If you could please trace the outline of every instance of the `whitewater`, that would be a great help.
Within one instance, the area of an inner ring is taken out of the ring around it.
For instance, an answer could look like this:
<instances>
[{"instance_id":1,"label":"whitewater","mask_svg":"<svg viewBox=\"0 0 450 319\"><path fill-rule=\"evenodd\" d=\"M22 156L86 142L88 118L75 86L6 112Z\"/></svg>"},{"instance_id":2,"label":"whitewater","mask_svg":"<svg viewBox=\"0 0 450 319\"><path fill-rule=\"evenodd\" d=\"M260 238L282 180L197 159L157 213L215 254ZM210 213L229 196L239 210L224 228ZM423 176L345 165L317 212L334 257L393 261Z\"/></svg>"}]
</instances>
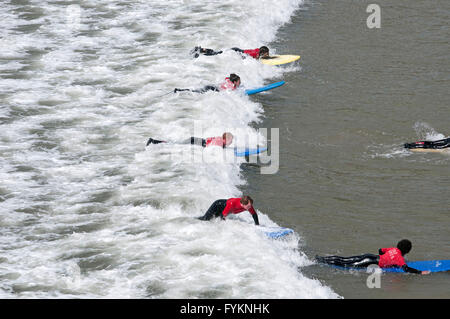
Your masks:
<instances>
[{"instance_id":1,"label":"whitewater","mask_svg":"<svg viewBox=\"0 0 450 319\"><path fill-rule=\"evenodd\" d=\"M225 221L200 222L194 218L203 214L215 199L241 196L240 187L247 183L242 173L243 159L223 160L223 149L171 144L144 146L149 137L178 141L193 136L203 137L216 136L228 131L235 136L235 144L265 145L267 141L258 126L265 114L261 104L238 92L195 94L188 93L166 94L176 88L195 88L219 83L231 73L239 74L244 88L256 87L282 79L285 72L299 72L297 67L274 68L240 56L229 49L219 56L194 59L188 53L195 46L217 49L236 47L251 49L270 44L280 26L290 22L290 17L302 4L301 0L260 1L140 1L136 0L24 1L11 1L0 3L0 208L0 298L339 298L332 289L302 274L302 268L313 263L302 251L302 235L297 233L284 240L270 240L254 226L250 214L245 212ZM263 226L280 226L270 219L270 212L254 203ZM203 160L189 160L185 150Z\"/></svg>"}]
</instances>

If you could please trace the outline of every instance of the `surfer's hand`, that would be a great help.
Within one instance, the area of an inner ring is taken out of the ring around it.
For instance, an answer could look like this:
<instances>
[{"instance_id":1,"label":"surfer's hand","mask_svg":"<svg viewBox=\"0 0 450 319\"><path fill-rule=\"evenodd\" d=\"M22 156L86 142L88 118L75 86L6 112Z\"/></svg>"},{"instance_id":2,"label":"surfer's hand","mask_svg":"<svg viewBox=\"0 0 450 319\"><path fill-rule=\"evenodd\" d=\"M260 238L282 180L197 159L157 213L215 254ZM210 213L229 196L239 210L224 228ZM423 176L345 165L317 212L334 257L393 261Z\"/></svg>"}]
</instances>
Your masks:
<instances>
[{"instance_id":1,"label":"surfer's hand","mask_svg":"<svg viewBox=\"0 0 450 319\"><path fill-rule=\"evenodd\" d=\"M426 275L430 274L430 271L422 271L421 273L422 275Z\"/></svg>"}]
</instances>

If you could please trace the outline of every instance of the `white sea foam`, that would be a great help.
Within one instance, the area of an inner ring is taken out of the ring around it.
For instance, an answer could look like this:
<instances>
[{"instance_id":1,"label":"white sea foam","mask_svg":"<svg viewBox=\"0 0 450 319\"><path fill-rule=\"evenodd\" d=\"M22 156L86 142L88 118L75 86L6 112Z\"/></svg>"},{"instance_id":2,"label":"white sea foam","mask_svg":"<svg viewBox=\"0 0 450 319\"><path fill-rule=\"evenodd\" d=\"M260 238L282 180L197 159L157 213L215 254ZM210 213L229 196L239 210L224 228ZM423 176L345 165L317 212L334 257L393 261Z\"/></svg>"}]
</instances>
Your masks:
<instances>
[{"instance_id":1,"label":"white sea foam","mask_svg":"<svg viewBox=\"0 0 450 319\"><path fill-rule=\"evenodd\" d=\"M241 173L239 160L223 161L223 149L159 144L144 148L148 137L179 141L195 134L195 127L202 126L202 137L215 136L230 130L235 136L235 145L266 143L263 135L248 124L260 122L263 110L261 105L236 92L196 94L180 93L160 96L176 88L198 88L208 84L218 84L231 73L239 73L244 87L251 88L281 79L284 69L263 65L252 59L243 59L233 51L226 50L221 56L192 58L188 53L196 45L217 49L258 47L274 40L277 29L289 20L301 0L259 1L137 1L85 0L76 9L60 2L29 1L29 5L0 4L2 37L0 47L1 145L0 227L0 298L200 298L323 298L338 297L333 291L316 280L304 277L298 269L311 263L299 249L301 235L297 234L283 241L268 240L252 223L251 215L243 213L226 221L201 222L193 218L202 214L215 199L241 196L239 186L247 183ZM274 226L269 213L256 203L262 225ZM185 152L203 158L202 163L186 161Z\"/></svg>"},{"instance_id":2,"label":"white sea foam","mask_svg":"<svg viewBox=\"0 0 450 319\"><path fill-rule=\"evenodd\" d=\"M414 128L416 132L418 137L420 140L435 141L437 140L446 138L447 137L443 134L438 132L432 127L427 123L419 121L414 124Z\"/></svg>"}]
</instances>

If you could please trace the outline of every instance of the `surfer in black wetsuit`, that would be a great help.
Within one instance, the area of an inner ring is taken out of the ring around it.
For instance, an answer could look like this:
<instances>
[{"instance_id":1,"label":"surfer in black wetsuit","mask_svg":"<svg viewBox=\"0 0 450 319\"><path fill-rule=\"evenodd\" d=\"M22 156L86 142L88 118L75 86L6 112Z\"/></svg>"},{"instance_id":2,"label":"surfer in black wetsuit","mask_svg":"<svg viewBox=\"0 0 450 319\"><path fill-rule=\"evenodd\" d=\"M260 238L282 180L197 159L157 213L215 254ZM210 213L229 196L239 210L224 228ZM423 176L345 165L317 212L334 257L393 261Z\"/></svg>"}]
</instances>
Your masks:
<instances>
[{"instance_id":1,"label":"surfer in black wetsuit","mask_svg":"<svg viewBox=\"0 0 450 319\"><path fill-rule=\"evenodd\" d=\"M173 92L175 93L184 91L188 91L196 93L204 93L210 91L221 92L219 91L226 90L234 90L238 88L240 86L241 82L240 77L236 74L233 73L229 75L231 76L225 78L225 80L219 87L211 85L208 85L202 88L198 89L185 89L175 88Z\"/></svg>"},{"instance_id":2,"label":"surfer in black wetsuit","mask_svg":"<svg viewBox=\"0 0 450 319\"><path fill-rule=\"evenodd\" d=\"M424 149L442 149L449 148L450 146L450 138L444 138L446 139L442 139L434 141L420 141L412 143L406 143L405 142L404 147L408 149L419 149L417 148Z\"/></svg>"},{"instance_id":3,"label":"surfer in black wetsuit","mask_svg":"<svg viewBox=\"0 0 450 319\"><path fill-rule=\"evenodd\" d=\"M233 134L228 132L224 132L221 136L214 137L210 137L205 139L196 137L190 137L190 138L186 140L181 142L180 144L189 144L203 146L201 147L218 146L224 148L230 145L233 141ZM151 144L155 144L166 143L166 141L158 140L151 138L149 138L146 145L147 146Z\"/></svg>"},{"instance_id":4,"label":"surfer in black wetsuit","mask_svg":"<svg viewBox=\"0 0 450 319\"><path fill-rule=\"evenodd\" d=\"M411 241L404 239L397 243L397 247L379 249L379 255L369 254L348 257L334 256L328 256L324 257L316 256L316 260L321 263L325 263L331 265L348 268L364 268L372 264L377 265L381 268L385 268L396 267L401 268L406 272L420 274L429 274L429 271L422 271L409 267L406 263L403 256L408 254L412 247Z\"/></svg>"},{"instance_id":5,"label":"surfer in black wetsuit","mask_svg":"<svg viewBox=\"0 0 450 319\"><path fill-rule=\"evenodd\" d=\"M244 50L241 49L236 47L230 49L239 53L247 55L252 57L256 59L264 58L268 58L269 56L269 51L268 47L264 46L261 47L256 49ZM198 58L200 54L204 55L209 56L217 55L223 53L223 51L215 51L212 49L203 48L199 46L196 46L190 53L195 57L193 58Z\"/></svg>"}]
</instances>

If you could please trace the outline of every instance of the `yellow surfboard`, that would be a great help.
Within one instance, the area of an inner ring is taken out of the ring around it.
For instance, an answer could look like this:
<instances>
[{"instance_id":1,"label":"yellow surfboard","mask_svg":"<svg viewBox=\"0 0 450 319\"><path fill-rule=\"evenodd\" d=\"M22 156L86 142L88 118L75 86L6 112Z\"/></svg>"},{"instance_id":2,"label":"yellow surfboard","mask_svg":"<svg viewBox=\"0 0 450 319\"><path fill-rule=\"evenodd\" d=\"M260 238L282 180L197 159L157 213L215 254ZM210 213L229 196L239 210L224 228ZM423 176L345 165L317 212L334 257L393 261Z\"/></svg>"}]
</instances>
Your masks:
<instances>
[{"instance_id":1,"label":"yellow surfboard","mask_svg":"<svg viewBox=\"0 0 450 319\"><path fill-rule=\"evenodd\" d=\"M267 58L263 58L259 60L264 64L271 65L279 65L293 62L298 60L301 57L298 55L278 55L276 56L271 56Z\"/></svg>"}]
</instances>

